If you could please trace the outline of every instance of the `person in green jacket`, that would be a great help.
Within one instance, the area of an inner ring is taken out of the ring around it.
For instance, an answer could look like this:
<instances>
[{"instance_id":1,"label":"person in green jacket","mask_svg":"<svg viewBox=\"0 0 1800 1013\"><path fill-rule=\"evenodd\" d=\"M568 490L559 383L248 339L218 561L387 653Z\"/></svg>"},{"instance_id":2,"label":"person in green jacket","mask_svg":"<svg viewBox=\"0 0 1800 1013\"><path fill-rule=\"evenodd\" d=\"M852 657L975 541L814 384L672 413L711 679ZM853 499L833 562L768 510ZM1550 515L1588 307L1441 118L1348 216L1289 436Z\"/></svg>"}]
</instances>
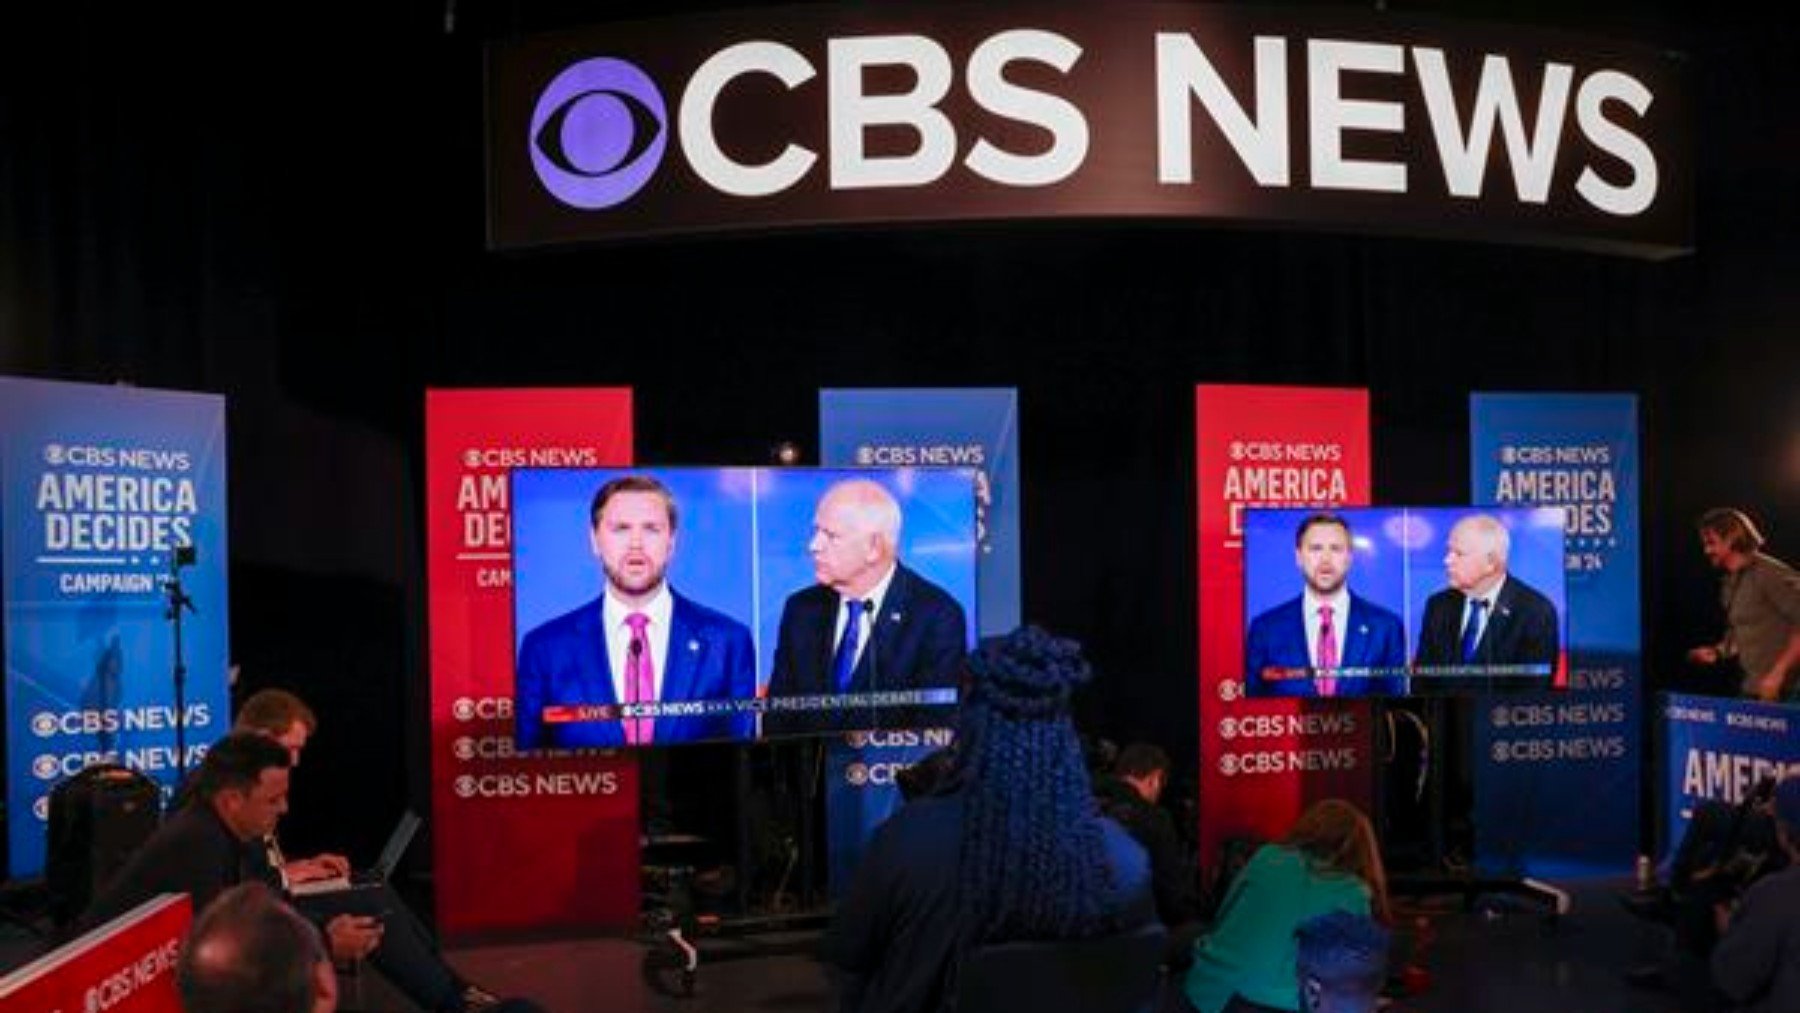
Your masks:
<instances>
[{"instance_id":1,"label":"person in green jacket","mask_svg":"<svg viewBox=\"0 0 1800 1013\"><path fill-rule=\"evenodd\" d=\"M1386 878L1374 831L1367 817L1351 803L1334 799L1317 802L1303 813L1282 841L1259 848L1231 885L1212 931L1195 943L1193 963L1184 981L1184 994L1196 1013L1258 1013L1265 1010L1298 1011L1295 930L1308 919L1337 910L1389 921Z\"/></svg>"}]
</instances>

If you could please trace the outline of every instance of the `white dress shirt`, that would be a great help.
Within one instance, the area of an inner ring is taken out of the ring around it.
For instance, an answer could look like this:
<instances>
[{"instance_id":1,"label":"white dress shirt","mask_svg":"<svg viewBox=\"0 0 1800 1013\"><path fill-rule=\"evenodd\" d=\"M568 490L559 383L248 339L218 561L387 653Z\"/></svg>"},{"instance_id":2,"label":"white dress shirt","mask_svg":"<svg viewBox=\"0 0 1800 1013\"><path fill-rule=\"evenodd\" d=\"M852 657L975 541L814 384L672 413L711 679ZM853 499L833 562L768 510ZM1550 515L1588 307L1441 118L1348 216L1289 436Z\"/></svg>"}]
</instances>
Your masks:
<instances>
[{"instance_id":1,"label":"white dress shirt","mask_svg":"<svg viewBox=\"0 0 1800 1013\"><path fill-rule=\"evenodd\" d=\"M632 607L618 600L609 586L603 598L602 621L606 636L610 672L616 701L620 703L632 702L628 696L627 663L632 635L626 618L633 612L642 612L650 618L644 632L654 668L655 699L660 700L667 666L672 610L672 596L665 581L650 601L639 607Z\"/></svg>"},{"instance_id":2,"label":"white dress shirt","mask_svg":"<svg viewBox=\"0 0 1800 1013\"><path fill-rule=\"evenodd\" d=\"M862 599L870 604L862 611L856 651L856 659L852 666L853 671L863 655L876 619L880 612L897 566L891 566L882 578ZM834 623L831 650L834 658L848 619L847 597L840 594Z\"/></svg>"},{"instance_id":3,"label":"white dress shirt","mask_svg":"<svg viewBox=\"0 0 1800 1013\"><path fill-rule=\"evenodd\" d=\"M1462 616L1458 628L1460 637L1465 636L1472 612L1475 612L1474 602L1478 600L1485 601L1487 605L1479 611L1479 625L1476 630L1474 643L1479 644L1485 633L1486 628L1493 620L1497 607L1497 601L1507 579L1502 575L1502 579L1485 593L1480 595L1465 594Z\"/></svg>"}]
</instances>

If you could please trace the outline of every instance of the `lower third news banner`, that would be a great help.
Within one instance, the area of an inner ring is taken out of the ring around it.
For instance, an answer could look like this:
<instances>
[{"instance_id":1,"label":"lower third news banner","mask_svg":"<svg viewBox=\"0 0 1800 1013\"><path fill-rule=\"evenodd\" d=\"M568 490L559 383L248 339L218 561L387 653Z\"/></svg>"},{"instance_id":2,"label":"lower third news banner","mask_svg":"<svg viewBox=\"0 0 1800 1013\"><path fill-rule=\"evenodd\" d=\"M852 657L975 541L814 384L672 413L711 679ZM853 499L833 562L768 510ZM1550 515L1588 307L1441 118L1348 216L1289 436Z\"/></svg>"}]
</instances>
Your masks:
<instances>
[{"instance_id":1,"label":"lower third news banner","mask_svg":"<svg viewBox=\"0 0 1800 1013\"><path fill-rule=\"evenodd\" d=\"M1636 398L1626 394L1475 394L1471 401L1472 502L1503 507L1550 506L1563 508L1568 640L1561 690L1477 700L1474 708L1476 859L1488 871L1541 875L1607 874L1630 869L1637 850L1640 735L1639 469Z\"/></svg>"},{"instance_id":2,"label":"lower third news banner","mask_svg":"<svg viewBox=\"0 0 1800 1013\"><path fill-rule=\"evenodd\" d=\"M43 869L49 794L56 784L94 763L116 763L141 771L170 791L183 766L193 766L230 722L228 695L225 400L218 395L0 378L0 432L4 433L3 487L6 753L9 874L31 876ZM180 609L184 678L181 706L176 705L176 630L169 611L175 589L191 604Z\"/></svg>"},{"instance_id":3,"label":"lower third news banner","mask_svg":"<svg viewBox=\"0 0 1800 1013\"><path fill-rule=\"evenodd\" d=\"M1201 385L1196 391L1199 569L1200 850L1202 865L1214 862L1220 842L1240 834L1271 840L1284 834L1307 803L1336 796L1368 809L1372 792L1371 717L1367 702L1334 700L1252 699L1245 698L1243 513L1248 506L1327 507L1367 504L1371 482L1368 394L1365 390Z\"/></svg>"},{"instance_id":4,"label":"lower third news banner","mask_svg":"<svg viewBox=\"0 0 1800 1013\"><path fill-rule=\"evenodd\" d=\"M975 624L980 636L1005 634L1019 624L1020 602L1017 392L1006 389L833 389L820 392L821 458L827 466L973 468L976 478L977 555ZM855 733L831 740L826 755L829 888L834 897L842 894L871 834L903 801L893 775L952 742L952 730L941 728Z\"/></svg>"}]
</instances>

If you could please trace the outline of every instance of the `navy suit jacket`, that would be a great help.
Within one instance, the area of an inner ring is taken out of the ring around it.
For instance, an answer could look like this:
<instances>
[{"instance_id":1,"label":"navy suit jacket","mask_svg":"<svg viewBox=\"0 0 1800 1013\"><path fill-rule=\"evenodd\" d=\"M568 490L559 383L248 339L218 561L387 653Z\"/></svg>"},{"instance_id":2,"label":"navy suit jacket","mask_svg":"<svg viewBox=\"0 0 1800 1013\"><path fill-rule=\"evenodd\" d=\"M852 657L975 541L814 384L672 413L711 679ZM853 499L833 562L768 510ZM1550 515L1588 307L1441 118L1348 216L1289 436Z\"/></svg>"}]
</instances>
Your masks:
<instances>
[{"instance_id":1,"label":"navy suit jacket","mask_svg":"<svg viewBox=\"0 0 1800 1013\"><path fill-rule=\"evenodd\" d=\"M897 565L866 645L853 672L849 693L958 686L966 647L967 627L963 608L946 592L901 564ZM839 594L825 585L814 585L790 595L784 604L769 688L769 697L837 693L838 688L830 684ZM766 734L787 734L948 723L954 712L949 706L849 713L815 712L765 715L763 727Z\"/></svg>"},{"instance_id":2,"label":"navy suit jacket","mask_svg":"<svg viewBox=\"0 0 1800 1013\"><path fill-rule=\"evenodd\" d=\"M597 598L572 611L545 622L526 635L518 659L515 698L515 744L521 749L597 747L625 746L623 722L601 721L545 725L540 718L543 707L561 705L598 705L617 704L602 620L602 601ZM672 591L673 603L665 671L661 672L660 702L695 700L752 700L755 696L755 651L746 625ZM753 715L747 711L741 714L656 719L652 744L721 739L749 739L754 733Z\"/></svg>"},{"instance_id":3,"label":"navy suit jacket","mask_svg":"<svg viewBox=\"0 0 1800 1013\"><path fill-rule=\"evenodd\" d=\"M1476 647L1472 664L1491 665L1548 664L1553 672L1559 655L1559 626L1555 609L1549 599L1509 573L1496 600L1493 611ZM1452 587L1433 594L1427 601L1415 663L1421 665L1461 665L1461 630L1465 595Z\"/></svg>"},{"instance_id":4,"label":"navy suit jacket","mask_svg":"<svg viewBox=\"0 0 1800 1013\"><path fill-rule=\"evenodd\" d=\"M1308 678L1262 681L1265 668L1306 668L1311 666L1303 607L1304 595L1297 596L1254 617L1246 638L1245 665L1247 677L1257 695L1317 696L1315 683ZM1407 663L1403 624L1395 613L1351 593L1348 615L1341 625L1340 667L1353 668L1379 667L1402 668ZM1342 679L1337 682L1335 697L1404 693L1404 675L1388 677Z\"/></svg>"}]
</instances>

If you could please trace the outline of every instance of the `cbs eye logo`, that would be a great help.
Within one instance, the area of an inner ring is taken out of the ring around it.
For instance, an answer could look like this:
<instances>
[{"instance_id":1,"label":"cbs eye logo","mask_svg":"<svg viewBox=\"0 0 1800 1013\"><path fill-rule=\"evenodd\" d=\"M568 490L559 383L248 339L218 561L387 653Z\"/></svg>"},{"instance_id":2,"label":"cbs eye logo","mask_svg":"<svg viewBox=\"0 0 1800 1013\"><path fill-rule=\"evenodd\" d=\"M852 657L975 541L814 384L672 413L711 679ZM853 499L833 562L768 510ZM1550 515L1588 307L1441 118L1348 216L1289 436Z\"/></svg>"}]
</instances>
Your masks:
<instances>
[{"instance_id":1,"label":"cbs eye logo","mask_svg":"<svg viewBox=\"0 0 1800 1013\"><path fill-rule=\"evenodd\" d=\"M539 97L532 116L529 141L531 161L538 178L554 197L571 207L592 210L614 206L630 198L648 182L662 160L668 140L666 103L655 85L643 71L631 64L614 58L593 58L571 65L554 78Z\"/></svg>"}]
</instances>

